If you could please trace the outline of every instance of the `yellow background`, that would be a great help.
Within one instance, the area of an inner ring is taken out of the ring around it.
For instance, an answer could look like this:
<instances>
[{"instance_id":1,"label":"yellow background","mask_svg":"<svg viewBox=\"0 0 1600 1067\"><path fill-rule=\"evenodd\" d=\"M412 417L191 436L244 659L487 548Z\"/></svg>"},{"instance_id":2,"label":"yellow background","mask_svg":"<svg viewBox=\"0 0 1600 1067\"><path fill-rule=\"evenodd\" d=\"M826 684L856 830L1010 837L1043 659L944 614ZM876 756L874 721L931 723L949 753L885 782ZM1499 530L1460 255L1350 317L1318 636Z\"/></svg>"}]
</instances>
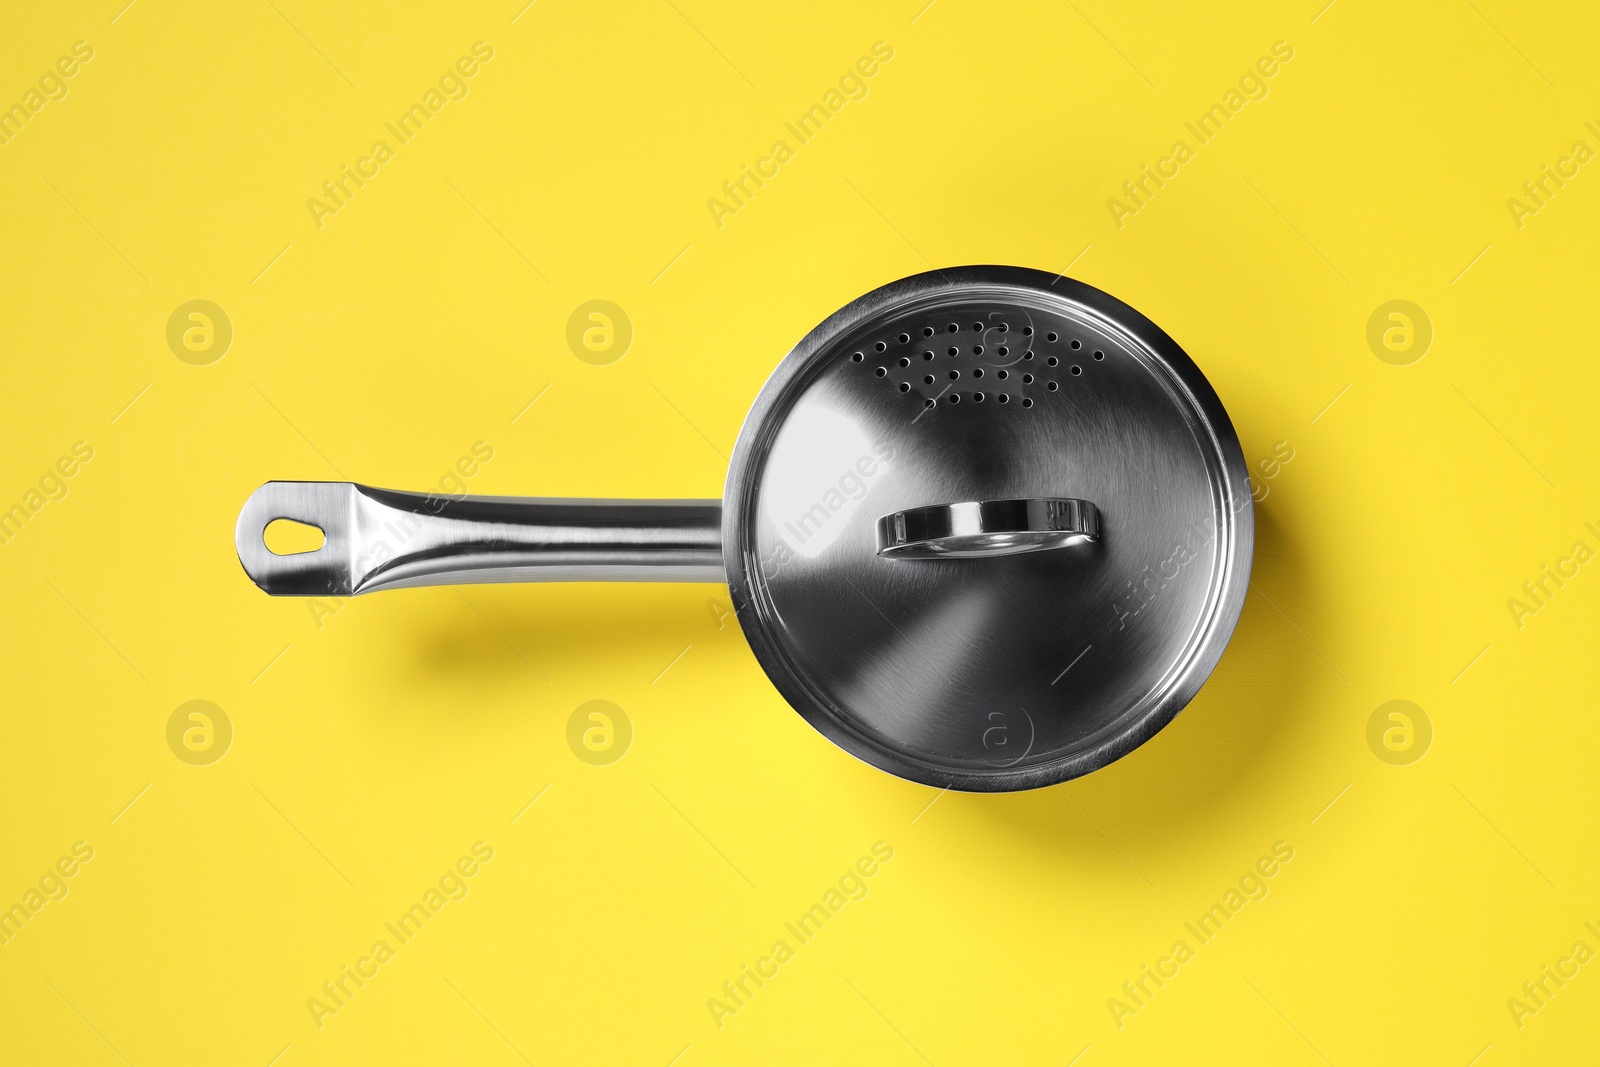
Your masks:
<instances>
[{"instance_id":1,"label":"yellow background","mask_svg":"<svg viewBox=\"0 0 1600 1067\"><path fill-rule=\"evenodd\" d=\"M0 104L18 99L79 39L96 54L0 153L0 508L18 502L78 439L96 454L0 553L4 686L0 906L18 901L76 840L96 854L0 953L0 1059L7 1063L924 1063L1579 1063L1600 1038L1600 963L1590 963L1519 1029L1506 1002L1600 923L1594 650L1600 583L1592 563L1518 628L1506 602L1599 524L1594 307L1600 178L1591 162L1519 229L1506 203L1600 121L1596 14L1585 5L1452 0L1231 5L848 3L780 9L694 0L407 5L109 3L13 7L0 38ZM1227 655L1197 700L1149 745L1088 779L1021 795L940 794L861 765L805 726L762 677L716 585L600 585L446 588L363 597L318 620L303 600L267 598L240 572L231 537L239 505L266 479L328 479L427 490L478 440L496 451L469 484L481 494L717 497L743 414L780 357L815 323L857 295L934 263L1065 268L1143 310L1183 344L1219 390L1253 464L1287 441L1295 458L1263 483L1252 590ZM305 205L479 39L496 50L469 86L320 230ZM496 852L454 901L319 1030L306 1004L479 839ZM895 859L721 1029L706 1005L879 839ZM1122 229L1106 204L1281 39L1295 58ZM1269 887L1119 1029L1107 1005L1279 840L1296 850ZM881 39L895 57L720 230L705 204ZM620 362L594 367L567 350L567 316L591 298L623 306L636 336ZM624 707L635 737L619 763L591 767L567 748L568 715L593 698ZM236 735L219 763L191 767L167 748L167 718L192 698L223 707ZM167 349L167 317L192 298L224 307L235 337L221 361L193 367ZM1435 339L1420 362L1393 367L1367 347L1367 317L1391 298L1425 308ZM1391 698L1424 708L1435 737L1420 762L1391 767L1367 747L1367 718Z\"/></svg>"}]
</instances>

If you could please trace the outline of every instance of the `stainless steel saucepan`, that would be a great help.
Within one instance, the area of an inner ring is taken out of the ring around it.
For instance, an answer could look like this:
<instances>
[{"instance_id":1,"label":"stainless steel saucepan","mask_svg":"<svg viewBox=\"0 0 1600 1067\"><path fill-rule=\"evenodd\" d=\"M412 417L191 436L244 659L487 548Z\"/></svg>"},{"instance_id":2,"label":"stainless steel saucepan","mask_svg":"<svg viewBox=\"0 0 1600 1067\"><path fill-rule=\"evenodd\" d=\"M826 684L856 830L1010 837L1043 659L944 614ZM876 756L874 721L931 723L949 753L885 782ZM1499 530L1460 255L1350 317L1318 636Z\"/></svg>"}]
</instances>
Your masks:
<instances>
[{"instance_id":1,"label":"stainless steel saucepan","mask_svg":"<svg viewBox=\"0 0 1600 1067\"><path fill-rule=\"evenodd\" d=\"M1001 791L1052 785L1104 766L1146 741L1190 701L1219 659L1242 608L1253 553L1253 515L1245 462L1225 409L1201 372L1169 335L1127 305L1092 287L1051 273L982 265L934 271L880 287L820 323L776 367L741 429L722 500L637 501L428 496L345 483L269 482L249 497L236 524L237 551L247 575L271 595L345 596L401 587L471 582L644 580L726 582L750 647L780 693L817 729L861 760L915 782L966 790ZM262 540L267 524L282 517L321 528L326 542L314 552L276 556Z\"/></svg>"}]
</instances>

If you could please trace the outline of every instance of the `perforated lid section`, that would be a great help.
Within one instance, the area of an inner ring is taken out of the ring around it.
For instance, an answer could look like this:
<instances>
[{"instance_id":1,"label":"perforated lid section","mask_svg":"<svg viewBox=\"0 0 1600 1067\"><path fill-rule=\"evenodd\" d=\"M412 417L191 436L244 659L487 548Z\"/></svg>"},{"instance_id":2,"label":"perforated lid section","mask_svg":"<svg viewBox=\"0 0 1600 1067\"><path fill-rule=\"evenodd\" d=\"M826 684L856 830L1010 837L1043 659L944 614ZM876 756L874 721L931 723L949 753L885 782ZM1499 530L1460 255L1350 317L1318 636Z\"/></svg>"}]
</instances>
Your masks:
<instances>
[{"instance_id":1,"label":"perforated lid section","mask_svg":"<svg viewBox=\"0 0 1600 1067\"><path fill-rule=\"evenodd\" d=\"M873 367L873 374L893 389L928 408L948 405L992 403L1032 409L1037 393L1060 391L1064 377L1081 376L1087 367L1106 358L1104 348L1085 348L1081 336L1066 337L1055 329L1036 335L1028 309L1020 307L987 311L984 318L969 323L958 319L959 307L944 315L926 315L920 325L915 319L896 333L893 323L850 355L851 361Z\"/></svg>"}]
</instances>

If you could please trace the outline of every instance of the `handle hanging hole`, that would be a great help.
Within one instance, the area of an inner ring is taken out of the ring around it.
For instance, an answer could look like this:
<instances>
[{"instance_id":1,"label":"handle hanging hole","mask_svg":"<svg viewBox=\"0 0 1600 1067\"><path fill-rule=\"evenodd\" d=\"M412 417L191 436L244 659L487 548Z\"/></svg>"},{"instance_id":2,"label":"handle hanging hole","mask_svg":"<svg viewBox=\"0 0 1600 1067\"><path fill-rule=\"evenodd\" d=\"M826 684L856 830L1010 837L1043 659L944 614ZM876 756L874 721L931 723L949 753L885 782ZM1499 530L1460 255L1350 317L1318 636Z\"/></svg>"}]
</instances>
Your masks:
<instances>
[{"instance_id":1,"label":"handle hanging hole","mask_svg":"<svg viewBox=\"0 0 1600 1067\"><path fill-rule=\"evenodd\" d=\"M269 523L263 531L263 541L269 551L280 556L304 554L314 552L322 548L326 540L324 531L319 527L287 518L278 518Z\"/></svg>"}]
</instances>

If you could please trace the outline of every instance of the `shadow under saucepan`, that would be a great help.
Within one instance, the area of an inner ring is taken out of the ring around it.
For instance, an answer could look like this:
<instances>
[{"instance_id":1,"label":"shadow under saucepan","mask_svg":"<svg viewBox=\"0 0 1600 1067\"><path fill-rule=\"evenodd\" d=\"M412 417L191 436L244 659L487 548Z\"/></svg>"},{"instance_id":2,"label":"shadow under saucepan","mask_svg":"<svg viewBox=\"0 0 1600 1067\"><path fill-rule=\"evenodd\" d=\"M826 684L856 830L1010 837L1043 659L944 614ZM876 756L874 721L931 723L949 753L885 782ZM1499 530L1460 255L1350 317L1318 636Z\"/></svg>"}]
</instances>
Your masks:
<instances>
[{"instance_id":1,"label":"shadow under saucepan","mask_svg":"<svg viewBox=\"0 0 1600 1067\"><path fill-rule=\"evenodd\" d=\"M1257 506L1252 584L1234 634L1218 666L1192 702L1152 740L1106 768L1062 785L1024 792L962 795L963 814L980 825L992 848L1023 853L1069 877L1161 882L1161 872L1187 863L1185 857L1207 848L1217 826L1249 810L1275 769L1280 774L1309 733L1313 693L1345 683L1312 644L1323 644L1312 617L1298 617L1292 606L1316 595L1305 559L1291 534L1269 511ZM618 687L644 686L690 642L729 641L749 658L741 631L731 612L725 585L588 583L402 591L384 596L417 598L417 607L392 617L396 653L390 671L399 685L454 693L541 677L558 686L593 678L614 679ZM850 773L884 774L840 757ZM564 716L571 708L552 703L547 711Z\"/></svg>"},{"instance_id":2,"label":"shadow under saucepan","mask_svg":"<svg viewBox=\"0 0 1600 1067\"><path fill-rule=\"evenodd\" d=\"M623 686L645 685L688 644L706 641L738 627L721 584L629 583L553 583L537 585L464 585L454 589L397 591L396 596L429 596L428 606L414 610L399 625L405 632L402 671L428 686L492 686L497 681L513 682L532 673L556 684L597 677L615 678Z\"/></svg>"},{"instance_id":3,"label":"shadow under saucepan","mask_svg":"<svg viewBox=\"0 0 1600 1067\"><path fill-rule=\"evenodd\" d=\"M1160 872L1204 844L1203 839L1235 809L1248 809L1270 775L1292 755L1308 734L1312 694L1330 683L1343 688L1344 681L1310 642L1322 643L1307 620L1288 621L1280 610L1312 593L1306 562L1291 534L1267 511L1257 506L1252 584L1233 636L1215 671L1192 702L1153 739L1116 763L1070 783L1028 792L967 797L967 809L988 823L991 832L1038 853L1055 853L1064 869L1079 877L1101 864L1126 876L1130 865L1148 880L1160 881ZM1290 597L1270 590L1289 590L1301 595Z\"/></svg>"}]
</instances>

